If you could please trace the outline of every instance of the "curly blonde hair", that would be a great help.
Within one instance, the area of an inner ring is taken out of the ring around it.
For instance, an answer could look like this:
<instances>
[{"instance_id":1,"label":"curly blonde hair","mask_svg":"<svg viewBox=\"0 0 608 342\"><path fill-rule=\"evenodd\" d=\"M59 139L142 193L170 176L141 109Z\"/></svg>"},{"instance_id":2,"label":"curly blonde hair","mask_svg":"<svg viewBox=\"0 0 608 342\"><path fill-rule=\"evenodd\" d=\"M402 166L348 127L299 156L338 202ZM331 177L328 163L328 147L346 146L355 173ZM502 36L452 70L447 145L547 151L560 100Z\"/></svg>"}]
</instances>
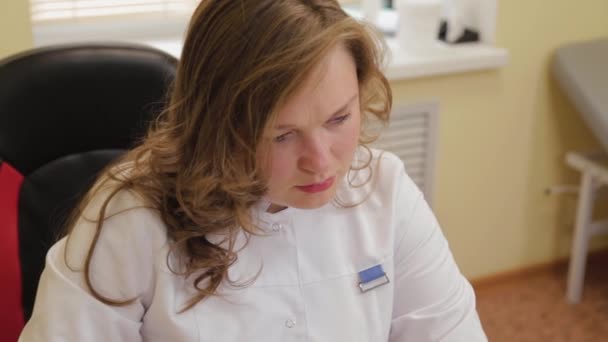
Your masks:
<instances>
[{"instance_id":1,"label":"curly blonde hair","mask_svg":"<svg viewBox=\"0 0 608 342\"><path fill-rule=\"evenodd\" d=\"M383 48L382 41L372 29L348 16L335 0L203 0L195 11L190 22L175 80L169 93L167 106L152 125L142 142L105 170L97 185L111 179L117 184L104 200L96 222L97 230L85 262L84 273L87 285L95 297L106 304L123 305L132 301L118 301L105 297L96 291L90 279L90 262L110 201L119 191L128 190L138 194L146 206L158 211L172 243L172 253L178 253L184 262L182 274L187 277L198 271L193 283L198 293L183 310L216 293L222 281L227 280L227 270L236 261L235 240L238 231L256 234L256 228L250 215L250 209L267 191L254 155L263 131L282 105L307 75L333 47L342 43L351 54L355 62L361 97L360 101L363 123L372 118L387 123L392 101L390 87L381 70ZM76 220L100 187L96 186L90 191L74 213L69 229L73 229ZM218 232L228 235L226 248L207 241L206 235ZM128 173L118 173L116 165L128 162L131 166ZM374 137L361 132L360 145L368 144Z\"/></svg>"}]
</instances>

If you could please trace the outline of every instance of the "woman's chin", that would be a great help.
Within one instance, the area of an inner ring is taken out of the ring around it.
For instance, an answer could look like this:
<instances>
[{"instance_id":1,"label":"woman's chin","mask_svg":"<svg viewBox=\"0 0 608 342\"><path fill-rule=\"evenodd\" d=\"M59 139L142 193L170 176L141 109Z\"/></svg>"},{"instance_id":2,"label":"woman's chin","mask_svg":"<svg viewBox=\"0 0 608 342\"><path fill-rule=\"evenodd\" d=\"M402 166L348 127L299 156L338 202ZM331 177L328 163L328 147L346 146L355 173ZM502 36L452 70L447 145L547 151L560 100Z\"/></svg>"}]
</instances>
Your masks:
<instances>
[{"instance_id":1,"label":"woman's chin","mask_svg":"<svg viewBox=\"0 0 608 342\"><path fill-rule=\"evenodd\" d=\"M322 207L330 202L334 199L335 195L335 190L332 186L332 188L325 191L321 193L307 194L299 196L298 200L291 206L300 209L316 209Z\"/></svg>"},{"instance_id":2,"label":"woman's chin","mask_svg":"<svg viewBox=\"0 0 608 342\"><path fill-rule=\"evenodd\" d=\"M268 197L268 201L272 203L268 210L270 212L276 212L280 211L286 207L290 207L300 209L316 209L324 206L333 200L336 195L336 187L335 185L324 191L313 193L305 192L294 187L291 192L282 194L273 198L272 195Z\"/></svg>"}]
</instances>

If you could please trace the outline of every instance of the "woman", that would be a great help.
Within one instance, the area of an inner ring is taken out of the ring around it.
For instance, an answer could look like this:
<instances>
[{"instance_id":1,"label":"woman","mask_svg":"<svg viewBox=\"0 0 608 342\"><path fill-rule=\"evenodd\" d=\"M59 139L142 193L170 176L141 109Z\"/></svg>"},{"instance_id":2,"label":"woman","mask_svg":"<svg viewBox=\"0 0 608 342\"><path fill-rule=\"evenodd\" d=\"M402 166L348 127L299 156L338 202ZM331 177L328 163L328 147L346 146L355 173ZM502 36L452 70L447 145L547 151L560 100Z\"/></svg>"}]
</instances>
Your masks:
<instances>
[{"instance_id":1,"label":"woman","mask_svg":"<svg viewBox=\"0 0 608 342\"><path fill-rule=\"evenodd\" d=\"M486 341L475 308L474 292L454 263L445 238L419 190L406 174L401 161L393 155L364 147L372 139L364 132L370 121L387 122L391 104L390 88L379 68L381 48L368 29L346 15L334 0L203 0L193 15L167 107L141 144L105 172L75 213L68 235L49 250L32 317L21 336L22 341L441 341Z\"/></svg>"}]
</instances>

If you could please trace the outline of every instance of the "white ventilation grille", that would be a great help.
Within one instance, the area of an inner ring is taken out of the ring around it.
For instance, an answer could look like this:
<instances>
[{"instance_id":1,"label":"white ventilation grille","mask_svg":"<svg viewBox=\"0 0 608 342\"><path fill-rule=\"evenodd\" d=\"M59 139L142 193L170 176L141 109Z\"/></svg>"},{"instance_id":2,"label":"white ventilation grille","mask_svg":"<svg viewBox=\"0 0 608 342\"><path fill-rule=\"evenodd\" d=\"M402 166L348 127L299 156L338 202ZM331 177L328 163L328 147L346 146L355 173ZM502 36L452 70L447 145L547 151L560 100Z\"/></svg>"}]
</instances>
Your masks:
<instances>
[{"instance_id":1,"label":"white ventilation grille","mask_svg":"<svg viewBox=\"0 0 608 342\"><path fill-rule=\"evenodd\" d=\"M432 204L432 198L434 181L435 161L438 131L438 116L439 106L437 102L426 102L417 104L397 106L393 108L389 125L382 132L379 139L370 146L392 152L401 158L408 174L423 192L427 201Z\"/></svg>"}]
</instances>

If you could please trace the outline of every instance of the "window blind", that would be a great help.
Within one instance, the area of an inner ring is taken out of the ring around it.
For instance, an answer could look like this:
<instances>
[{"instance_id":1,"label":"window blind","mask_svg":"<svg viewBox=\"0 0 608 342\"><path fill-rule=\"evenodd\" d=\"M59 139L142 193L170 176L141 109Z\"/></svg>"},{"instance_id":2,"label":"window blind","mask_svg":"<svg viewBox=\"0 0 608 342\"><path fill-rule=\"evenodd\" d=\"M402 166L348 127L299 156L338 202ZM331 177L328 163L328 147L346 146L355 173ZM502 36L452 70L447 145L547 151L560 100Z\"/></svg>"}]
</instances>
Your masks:
<instances>
[{"instance_id":1,"label":"window blind","mask_svg":"<svg viewBox=\"0 0 608 342\"><path fill-rule=\"evenodd\" d=\"M99 18L147 14L162 17L190 15L200 0L30 0L31 19L35 23L40 23L54 21L58 21L77 22L97 17Z\"/></svg>"}]
</instances>

